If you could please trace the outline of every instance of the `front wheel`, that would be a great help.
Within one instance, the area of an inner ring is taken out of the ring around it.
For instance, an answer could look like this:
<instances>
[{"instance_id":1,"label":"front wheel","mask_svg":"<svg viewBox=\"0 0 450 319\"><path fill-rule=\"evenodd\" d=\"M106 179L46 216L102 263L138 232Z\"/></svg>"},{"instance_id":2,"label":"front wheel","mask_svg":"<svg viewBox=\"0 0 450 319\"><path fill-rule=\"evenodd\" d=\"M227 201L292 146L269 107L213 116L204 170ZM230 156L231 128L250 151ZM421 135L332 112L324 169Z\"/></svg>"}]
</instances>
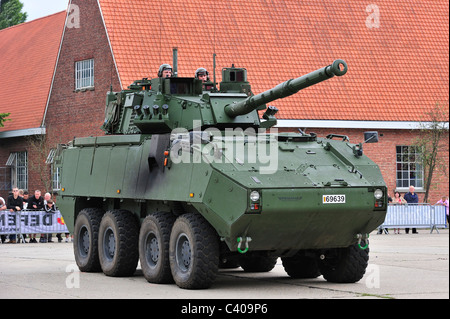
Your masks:
<instances>
[{"instance_id":1,"label":"front wheel","mask_svg":"<svg viewBox=\"0 0 450 319\"><path fill-rule=\"evenodd\" d=\"M218 273L219 255L219 242L218 237L215 231L203 217L197 214L190 213L178 217L173 226L170 238L169 249L170 265L173 278L175 282L180 288L191 289L202 289L209 288L214 281Z\"/></svg>"},{"instance_id":2,"label":"front wheel","mask_svg":"<svg viewBox=\"0 0 450 319\"><path fill-rule=\"evenodd\" d=\"M325 279L330 282L341 283L354 283L360 280L364 275L368 265L369 255L369 248L361 249L356 243L346 248L340 248L332 250L329 258L327 257L323 260L319 262L320 271Z\"/></svg>"}]
</instances>

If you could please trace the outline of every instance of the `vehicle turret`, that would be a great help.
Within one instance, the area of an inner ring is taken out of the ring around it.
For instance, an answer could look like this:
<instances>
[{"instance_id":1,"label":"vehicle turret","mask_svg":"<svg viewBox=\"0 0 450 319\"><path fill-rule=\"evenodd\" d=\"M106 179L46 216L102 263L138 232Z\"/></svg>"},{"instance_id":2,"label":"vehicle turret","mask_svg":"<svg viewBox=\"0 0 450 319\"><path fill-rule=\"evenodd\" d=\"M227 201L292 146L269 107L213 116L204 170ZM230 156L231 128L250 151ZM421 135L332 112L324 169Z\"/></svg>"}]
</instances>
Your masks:
<instances>
[{"instance_id":1,"label":"vehicle turret","mask_svg":"<svg viewBox=\"0 0 450 319\"><path fill-rule=\"evenodd\" d=\"M194 126L194 121L201 121L201 128L214 126L220 129L225 127L260 128L268 128L276 124L276 120L274 116L278 110L274 107L267 108L266 103L292 95L307 87L317 84L332 77L344 75L347 71L347 63L342 60L335 60L332 64L300 77L286 81L263 93L253 95L250 84L247 80L247 69L233 67L222 69L222 81L218 90L213 82L203 83L196 78L179 77L144 79L135 82L126 90L118 93L110 92L107 99L106 115L105 122L102 128L109 134L133 134L140 133L145 134L168 133L177 128L191 130L199 128ZM260 110L266 110L261 121L258 112Z\"/></svg>"}]
</instances>

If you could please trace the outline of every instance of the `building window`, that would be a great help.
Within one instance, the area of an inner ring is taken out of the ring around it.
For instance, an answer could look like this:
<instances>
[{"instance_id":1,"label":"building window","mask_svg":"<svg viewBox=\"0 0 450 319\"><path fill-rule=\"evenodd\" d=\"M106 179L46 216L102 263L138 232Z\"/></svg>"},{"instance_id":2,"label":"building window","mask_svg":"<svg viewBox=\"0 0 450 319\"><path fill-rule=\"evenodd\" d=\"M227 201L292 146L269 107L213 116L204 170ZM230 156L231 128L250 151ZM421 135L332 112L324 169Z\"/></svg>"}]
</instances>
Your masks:
<instances>
[{"instance_id":1,"label":"building window","mask_svg":"<svg viewBox=\"0 0 450 319\"><path fill-rule=\"evenodd\" d=\"M6 166L10 166L11 170L11 183L12 187L16 187L20 189L28 189L28 165L27 152L26 151L22 152L17 152L11 153L7 161Z\"/></svg>"},{"instance_id":2,"label":"building window","mask_svg":"<svg viewBox=\"0 0 450 319\"><path fill-rule=\"evenodd\" d=\"M94 59L88 59L90 60L85 60L76 62L75 65L75 89L77 90L87 88L94 87Z\"/></svg>"},{"instance_id":3,"label":"building window","mask_svg":"<svg viewBox=\"0 0 450 319\"><path fill-rule=\"evenodd\" d=\"M60 181L60 167L56 167L54 164L54 159L58 151L57 149L51 149L46 160L46 164L51 164L52 180L52 189L55 190L60 190L61 186Z\"/></svg>"},{"instance_id":4,"label":"building window","mask_svg":"<svg viewBox=\"0 0 450 319\"><path fill-rule=\"evenodd\" d=\"M60 167L55 167L53 164L52 167L52 189L55 190L59 190L61 189L60 174Z\"/></svg>"},{"instance_id":5,"label":"building window","mask_svg":"<svg viewBox=\"0 0 450 319\"><path fill-rule=\"evenodd\" d=\"M396 152L397 158L396 162L397 168L396 170L397 174L397 188L402 188L407 189L411 184L417 188L423 188L423 168L421 152L419 148L415 146L396 146Z\"/></svg>"}]
</instances>

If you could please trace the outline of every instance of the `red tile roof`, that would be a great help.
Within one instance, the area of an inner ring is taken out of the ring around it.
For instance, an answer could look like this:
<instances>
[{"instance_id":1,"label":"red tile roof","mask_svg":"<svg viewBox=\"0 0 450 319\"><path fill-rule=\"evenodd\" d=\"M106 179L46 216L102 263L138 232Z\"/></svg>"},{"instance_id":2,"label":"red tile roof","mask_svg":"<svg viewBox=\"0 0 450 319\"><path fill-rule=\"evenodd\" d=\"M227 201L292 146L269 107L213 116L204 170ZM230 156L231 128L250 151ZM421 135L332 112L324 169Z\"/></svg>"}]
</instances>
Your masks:
<instances>
[{"instance_id":1,"label":"red tile roof","mask_svg":"<svg viewBox=\"0 0 450 319\"><path fill-rule=\"evenodd\" d=\"M197 67L206 67L212 75L212 53L217 52L218 78L220 82L220 69L234 64L238 67L245 67L254 93L262 92L290 78L299 76L331 63L335 58L342 58L348 63L349 71L343 78L335 78L305 90L293 96L271 103L279 108L278 119L297 119L405 121L424 121L424 113L437 102L449 101L449 1L407 0L378 0L376 8L367 6L370 2L346 0L340 1L248 0L244 1L230 0L141 1L119 0L98 0L108 31L123 87L127 87L133 80L145 77L155 77L159 64L172 61L172 47L179 48L179 76L192 76ZM379 24L373 19L374 9L379 9Z\"/></svg>"},{"instance_id":2,"label":"red tile roof","mask_svg":"<svg viewBox=\"0 0 450 319\"><path fill-rule=\"evenodd\" d=\"M1 91L0 113L12 113L9 117L10 121L4 122L4 127L0 128L0 132L40 127L42 123L60 44L66 16L65 11L8 28L0 31L0 85Z\"/></svg>"}]
</instances>

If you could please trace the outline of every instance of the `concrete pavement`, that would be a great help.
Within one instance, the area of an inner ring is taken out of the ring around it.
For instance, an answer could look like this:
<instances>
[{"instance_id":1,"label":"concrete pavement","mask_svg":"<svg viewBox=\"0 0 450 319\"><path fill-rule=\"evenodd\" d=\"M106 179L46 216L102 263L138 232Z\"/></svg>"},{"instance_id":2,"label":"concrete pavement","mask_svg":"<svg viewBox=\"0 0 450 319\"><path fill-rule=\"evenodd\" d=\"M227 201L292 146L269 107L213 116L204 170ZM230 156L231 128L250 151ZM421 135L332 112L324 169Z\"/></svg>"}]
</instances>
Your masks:
<instances>
[{"instance_id":1,"label":"concrete pavement","mask_svg":"<svg viewBox=\"0 0 450 319\"><path fill-rule=\"evenodd\" d=\"M231 270L222 270L213 286L207 290L183 290L174 285L157 285L148 283L143 276L139 265L134 277L116 278L107 277L101 273L80 273L75 263L72 243L0 244L0 299L19 298L36 299L43 298L73 298L77 299L98 298L120 298L193 299L360 299L396 298L401 299L421 299L426 298L449 299L449 229L441 229L439 234L422 229L419 233L406 235L402 229L402 235L377 235L374 231L370 237L370 255L369 266L362 280L354 284L336 284L327 282L321 277L314 279L292 279L287 276L279 258L276 268L268 273L244 273L240 268Z\"/></svg>"}]
</instances>

